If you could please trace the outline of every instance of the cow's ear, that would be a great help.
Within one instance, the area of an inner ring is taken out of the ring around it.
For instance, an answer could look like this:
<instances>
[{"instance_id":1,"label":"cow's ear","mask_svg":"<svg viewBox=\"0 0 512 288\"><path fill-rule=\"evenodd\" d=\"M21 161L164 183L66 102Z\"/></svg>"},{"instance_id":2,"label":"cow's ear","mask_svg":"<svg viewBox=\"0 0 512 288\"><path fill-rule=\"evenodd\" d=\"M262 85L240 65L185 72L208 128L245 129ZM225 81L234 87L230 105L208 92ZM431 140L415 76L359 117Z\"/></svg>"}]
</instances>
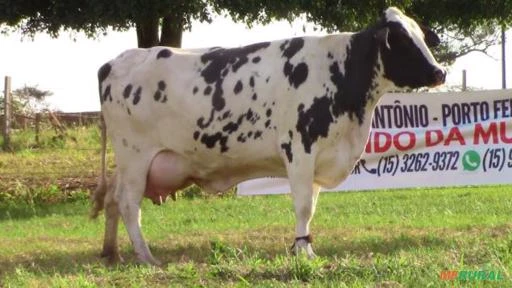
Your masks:
<instances>
[{"instance_id":1,"label":"cow's ear","mask_svg":"<svg viewBox=\"0 0 512 288\"><path fill-rule=\"evenodd\" d=\"M381 28L376 32L375 37L377 39L378 43L382 43L387 49L391 49L388 39L389 35L389 29L388 27L384 27L382 28Z\"/></svg>"},{"instance_id":2,"label":"cow's ear","mask_svg":"<svg viewBox=\"0 0 512 288\"><path fill-rule=\"evenodd\" d=\"M425 42L429 48L430 47L433 48L433 47L437 47L440 43L441 42L439 36L429 28L427 26L421 25L420 26L425 36Z\"/></svg>"}]
</instances>

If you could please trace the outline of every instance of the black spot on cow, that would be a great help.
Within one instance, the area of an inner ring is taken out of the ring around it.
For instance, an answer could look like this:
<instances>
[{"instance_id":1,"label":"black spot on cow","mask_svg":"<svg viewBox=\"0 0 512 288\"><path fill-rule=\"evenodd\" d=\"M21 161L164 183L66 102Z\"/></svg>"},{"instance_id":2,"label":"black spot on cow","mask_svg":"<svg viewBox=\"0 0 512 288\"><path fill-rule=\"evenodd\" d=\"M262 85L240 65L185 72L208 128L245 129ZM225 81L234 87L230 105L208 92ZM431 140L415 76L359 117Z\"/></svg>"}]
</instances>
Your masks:
<instances>
[{"instance_id":1,"label":"black spot on cow","mask_svg":"<svg viewBox=\"0 0 512 288\"><path fill-rule=\"evenodd\" d=\"M193 134L193 139L196 140L199 138L200 134L200 132L199 131L195 131Z\"/></svg>"},{"instance_id":2,"label":"black spot on cow","mask_svg":"<svg viewBox=\"0 0 512 288\"><path fill-rule=\"evenodd\" d=\"M211 94L212 90L212 87L211 86L207 86L204 90L203 94L206 96Z\"/></svg>"},{"instance_id":3,"label":"black spot on cow","mask_svg":"<svg viewBox=\"0 0 512 288\"><path fill-rule=\"evenodd\" d=\"M244 114L246 113L242 114L239 116L237 120L237 124L240 125L243 123L243 119L245 118L246 114Z\"/></svg>"},{"instance_id":4,"label":"black spot on cow","mask_svg":"<svg viewBox=\"0 0 512 288\"><path fill-rule=\"evenodd\" d=\"M246 119L249 120L252 118L253 118L254 113L253 112L250 108L249 108L246 114Z\"/></svg>"},{"instance_id":5,"label":"black spot on cow","mask_svg":"<svg viewBox=\"0 0 512 288\"><path fill-rule=\"evenodd\" d=\"M154 99L155 101L159 101L162 95L162 94L158 89L154 94Z\"/></svg>"},{"instance_id":6,"label":"black spot on cow","mask_svg":"<svg viewBox=\"0 0 512 288\"><path fill-rule=\"evenodd\" d=\"M251 124L254 125L260 120L260 115L256 113L252 113L254 114L249 118L248 119Z\"/></svg>"},{"instance_id":7,"label":"black spot on cow","mask_svg":"<svg viewBox=\"0 0 512 288\"><path fill-rule=\"evenodd\" d=\"M194 95L198 92L198 88L196 85L193 89L193 91L192 91Z\"/></svg>"},{"instance_id":8,"label":"black spot on cow","mask_svg":"<svg viewBox=\"0 0 512 288\"><path fill-rule=\"evenodd\" d=\"M304 46L304 39L299 37L287 40L280 45L280 48L282 52L282 57L286 58L283 68L283 73L288 79L290 85L297 89L300 85L306 81L308 74L308 67L306 63L302 62L295 66L291 64L290 59L294 57Z\"/></svg>"},{"instance_id":9,"label":"black spot on cow","mask_svg":"<svg viewBox=\"0 0 512 288\"><path fill-rule=\"evenodd\" d=\"M270 79L270 75L269 77L267 77L265 81L267 82L265 83L268 83Z\"/></svg>"},{"instance_id":10,"label":"black spot on cow","mask_svg":"<svg viewBox=\"0 0 512 288\"><path fill-rule=\"evenodd\" d=\"M157 59L163 58L167 58L171 57L172 53L173 52L168 49L163 49L159 51L157 55Z\"/></svg>"},{"instance_id":11,"label":"black spot on cow","mask_svg":"<svg viewBox=\"0 0 512 288\"><path fill-rule=\"evenodd\" d=\"M102 93L103 81L107 78L111 71L112 67L109 63L105 63L107 64L102 65L98 71L98 78L100 102L102 105L105 99L103 94Z\"/></svg>"},{"instance_id":12,"label":"black spot on cow","mask_svg":"<svg viewBox=\"0 0 512 288\"><path fill-rule=\"evenodd\" d=\"M125 99L129 98L130 94L131 94L132 86L131 84L128 84L123 91L123 96Z\"/></svg>"},{"instance_id":13,"label":"black spot on cow","mask_svg":"<svg viewBox=\"0 0 512 288\"><path fill-rule=\"evenodd\" d=\"M224 126L222 130L227 133L230 134L237 131L239 127L239 125L237 123L233 122L229 122Z\"/></svg>"},{"instance_id":14,"label":"black spot on cow","mask_svg":"<svg viewBox=\"0 0 512 288\"><path fill-rule=\"evenodd\" d=\"M289 129L288 134L291 140L292 138L293 140L293 132L290 130Z\"/></svg>"},{"instance_id":15,"label":"black spot on cow","mask_svg":"<svg viewBox=\"0 0 512 288\"><path fill-rule=\"evenodd\" d=\"M226 119L232 116L231 112L232 111L228 110L227 111L226 110L222 116L222 120Z\"/></svg>"},{"instance_id":16,"label":"black spot on cow","mask_svg":"<svg viewBox=\"0 0 512 288\"><path fill-rule=\"evenodd\" d=\"M232 72L236 73L240 67L246 64L249 60L248 56L262 49L266 48L271 44L268 42L263 42L237 48L226 49L220 48L206 53L201 56L201 61L205 66L201 73L201 75L207 84L215 84L215 90L212 97L212 105L215 110L219 111L223 109L225 105L222 88L223 81L228 72L223 72L223 70L228 71L230 67Z\"/></svg>"},{"instance_id":17,"label":"black spot on cow","mask_svg":"<svg viewBox=\"0 0 512 288\"><path fill-rule=\"evenodd\" d=\"M254 133L254 139L263 138L261 137L262 135L262 131L258 130Z\"/></svg>"},{"instance_id":18,"label":"black spot on cow","mask_svg":"<svg viewBox=\"0 0 512 288\"><path fill-rule=\"evenodd\" d=\"M332 53L330 52L327 53L327 58L329 59L333 59L334 57Z\"/></svg>"},{"instance_id":19,"label":"black spot on cow","mask_svg":"<svg viewBox=\"0 0 512 288\"><path fill-rule=\"evenodd\" d=\"M292 163L293 159L293 156L291 148L291 142L287 142L289 143L282 143L281 145L281 149L284 150L287 157L289 163Z\"/></svg>"},{"instance_id":20,"label":"black spot on cow","mask_svg":"<svg viewBox=\"0 0 512 288\"><path fill-rule=\"evenodd\" d=\"M299 105L298 112L298 120L296 126L297 131L301 134L302 142L306 153L311 153L311 146L317 141L319 137L327 137L330 125L333 121L333 117L330 110L332 105L332 99L326 96L319 98L314 98L313 103L307 110L304 110L304 105Z\"/></svg>"},{"instance_id":21,"label":"black spot on cow","mask_svg":"<svg viewBox=\"0 0 512 288\"><path fill-rule=\"evenodd\" d=\"M269 117L272 115L272 111L270 108L266 110L266 116Z\"/></svg>"},{"instance_id":22,"label":"black spot on cow","mask_svg":"<svg viewBox=\"0 0 512 288\"><path fill-rule=\"evenodd\" d=\"M215 84L215 88L214 92L212 96L212 104L214 111L221 111L225 106L225 99L221 96L223 95L222 82L219 82Z\"/></svg>"},{"instance_id":23,"label":"black spot on cow","mask_svg":"<svg viewBox=\"0 0 512 288\"><path fill-rule=\"evenodd\" d=\"M288 77L289 82L294 88L298 88L300 85L306 81L308 74L308 67L306 63L302 62L303 63L300 63L289 71L287 72L285 69L285 76Z\"/></svg>"},{"instance_id":24,"label":"black spot on cow","mask_svg":"<svg viewBox=\"0 0 512 288\"><path fill-rule=\"evenodd\" d=\"M227 75L229 72L229 70L230 69L226 68L222 71L222 75L221 73L222 77L228 76Z\"/></svg>"},{"instance_id":25,"label":"black spot on cow","mask_svg":"<svg viewBox=\"0 0 512 288\"><path fill-rule=\"evenodd\" d=\"M102 65L98 71L98 79L100 84L107 78L111 71L112 67L109 63L105 63L107 64Z\"/></svg>"},{"instance_id":26,"label":"black spot on cow","mask_svg":"<svg viewBox=\"0 0 512 288\"><path fill-rule=\"evenodd\" d=\"M255 84L254 78L255 77L251 76L249 82L250 87L253 88L254 88Z\"/></svg>"},{"instance_id":27,"label":"black spot on cow","mask_svg":"<svg viewBox=\"0 0 512 288\"><path fill-rule=\"evenodd\" d=\"M371 76L368 74L368 82L355 75L358 72L354 73L347 70L344 76L340 71L339 65L337 62L333 62L329 68L331 75L331 80L334 84L336 88L333 99L334 100L332 112L335 117L338 117L347 112L351 120L355 116L358 120L359 124L362 124L364 115L364 111L367 101L367 94L371 84ZM357 65L354 63L345 62L345 69L352 66L355 70L360 69L353 65ZM350 81L357 77L359 85L354 85L348 81ZM364 81L368 83L363 83Z\"/></svg>"},{"instance_id":28,"label":"black spot on cow","mask_svg":"<svg viewBox=\"0 0 512 288\"><path fill-rule=\"evenodd\" d=\"M252 61L252 62L256 64L260 62L261 61L261 57L259 56L257 56L253 58Z\"/></svg>"},{"instance_id":29,"label":"black spot on cow","mask_svg":"<svg viewBox=\"0 0 512 288\"><path fill-rule=\"evenodd\" d=\"M249 131L247 135L247 137L250 137L248 138L252 137L253 133L252 131Z\"/></svg>"},{"instance_id":30,"label":"black spot on cow","mask_svg":"<svg viewBox=\"0 0 512 288\"><path fill-rule=\"evenodd\" d=\"M133 101L133 105L137 105L139 102L141 98L141 89L142 89L140 85L134 93Z\"/></svg>"},{"instance_id":31,"label":"black spot on cow","mask_svg":"<svg viewBox=\"0 0 512 288\"><path fill-rule=\"evenodd\" d=\"M243 89L243 84L240 79L239 81L238 79L237 83L236 83L233 91L235 94L239 94Z\"/></svg>"},{"instance_id":32,"label":"black spot on cow","mask_svg":"<svg viewBox=\"0 0 512 288\"><path fill-rule=\"evenodd\" d=\"M196 123L199 128L203 129L207 127L212 123L214 116L214 110L211 110L209 118L206 123L204 117L200 117L197 121L197 123Z\"/></svg>"},{"instance_id":33,"label":"black spot on cow","mask_svg":"<svg viewBox=\"0 0 512 288\"><path fill-rule=\"evenodd\" d=\"M257 95L255 92L252 97L253 102L254 101L257 100Z\"/></svg>"},{"instance_id":34,"label":"black spot on cow","mask_svg":"<svg viewBox=\"0 0 512 288\"><path fill-rule=\"evenodd\" d=\"M245 143L247 139L242 132L237 138L237 141L241 143Z\"/></svg>"},{"instance_id":35,"label":"black spot on cow","mask_svg":"<svg viewBox=\"0 0 512 288\"><path fill-rule=\"evenodd\" d=\"M166 103L167 101L167 96L164 91L166 89L166 85L165 81L161 80L157 83L157 91L155 92L153 97L155 101L159 101L161 103ZM198 87L194 87L194 89L196 88Z\"/></svg>"},{"instance_id":36,"label":"black spot on cow","mask_svg":"<svg viewBox=\"0 0 512 288\"><path fill-rule=\"evenodd\" d=\"M101 97L103 100L103 102L108 100L112 101L111 89L111 85L109 84L106 88L104 92L102 97Z\"/></svg>"},{"instance_id":37,"label":"black spot on cow","mask_svg":"<svg viewBox=\"0 0 512 288\"><path fill-rule=\"evenodd\" d=\"M290 40L285 40L280 46L280 48L283 53L282 52L283 57L290 59L291 58L304 47L304 39L301 37L297 37Z\"/></svg>"},{"instance_id":38,"label":"black spot on cow","mask_svg":"<svg viewBox=\"0 0 512 288\"><path fill-rule=\"evenodd\" d=\"M265 123L265 128L267 128L271 125L271 121L269 118Z\"/></svg>"},{"instance_id":39,"label":"black spot on cow","mask_svg":"<svg viewBox=\"0 0 512 288\"><path fill-rule=\"evenodd\" d=\"M227 152L229 150L227 146L227 143L228 137L224 135L220 132L216 132L215 134L211 135L204 133L201 137L201 143L203 143L207 148L212 149L216 146L217 143L219 143L221 153Z\"/></svg>"},{"instance_id":40,"label":"black spot on cow","mask_svg":"<svg viewBox=\"0 0 512 288\"><path fill-rule=\"evenodd\" d=\"M163 91L164 90L166 89L166 83L162 80L158 82L158 89Z\"/></svg>"},{"instance_id":41,"label":"black spot on cow","mask_svg":"<svg viewBox=\"0 0 512 288\"><path fill-rule=\"evenodd\" d=\"M131 111L127 106L127 111L128 115L131 115Z\"/></svg>"}]
</instances>

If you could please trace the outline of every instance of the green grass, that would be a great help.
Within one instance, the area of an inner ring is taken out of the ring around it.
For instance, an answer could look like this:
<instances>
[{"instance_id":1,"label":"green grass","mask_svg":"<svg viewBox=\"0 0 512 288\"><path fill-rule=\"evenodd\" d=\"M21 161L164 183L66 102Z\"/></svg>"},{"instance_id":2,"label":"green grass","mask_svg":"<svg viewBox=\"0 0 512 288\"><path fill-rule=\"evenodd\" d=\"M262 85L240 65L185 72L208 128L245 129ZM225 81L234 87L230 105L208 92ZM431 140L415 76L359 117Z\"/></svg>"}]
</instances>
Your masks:
<instances>
[{"instance_id":1,"label":"green grass","mask_svg":"<svg viewBox=\"0 0 512 288\"><path fill-rule=\"evenodd\" d=\"M159 268L137 265L124 226L120 227L120 246L126 264L115 267L106 267L98 256L101 246L104 220L91 221L87 219L88 205L86 199L76 197L66 203L47 204L4 202L0 204L0 285L10 287L97 287L197 286L214 287L286 287L293 286L340 287L512 287L512 186L495 186L441 189L420 189L350 193L323 193L320 197L317 213L312 225L316 253L320 256L312 261L289 255L289 248L292 243L294 219L290 196L229 197L171 201L160 207L154 206L148 201L143 202L143 232L155 256L165 263ZM505 279L498 281L484 281L440 280L439 273L444 270L483 270L499 272Z\"/></svg>"}]
</instances>

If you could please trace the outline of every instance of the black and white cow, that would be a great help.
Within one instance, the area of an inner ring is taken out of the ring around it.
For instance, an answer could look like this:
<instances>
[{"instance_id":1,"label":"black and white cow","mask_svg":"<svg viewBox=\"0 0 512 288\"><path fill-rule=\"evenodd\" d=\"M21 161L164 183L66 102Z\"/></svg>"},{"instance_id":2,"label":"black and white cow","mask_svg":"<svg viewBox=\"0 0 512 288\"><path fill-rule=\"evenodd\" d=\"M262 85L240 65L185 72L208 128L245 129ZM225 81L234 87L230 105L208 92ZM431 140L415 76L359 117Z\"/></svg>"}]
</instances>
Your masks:
<instances>
[{"instance_id":1,"label":"black and white cow","mask_svg":"<svg viewBox=\"0 0 512 288\"><path fill-rule=\"evenodd\" d=\"M107 193L104 156L105 140L103 136L102 171L100 185L94 196L96 203L94 215L105 206L107 216L103 255L111 261L118 260L117 235L118 220L121 215L138 258L141 262L157 264L141 234L140 217L140 203L144 196L159 204L170 194L193 183L208 191L216 192L223 191L244 180L268 176L289 177L296 215L295 252L304 251L310 256L314 256L309 225L314 212L320 187L335 187L348 176L363 150L369 134L373 110L382 95L392 89L441 85L444 81L446 73L433 57L428 47L439 44L439 38L430 30L423 28L396 8L388 8L376 25L358 33L344 33L319 37L302 37L254 44L238 48L212 48L208 50L190 50L161 47L129 50L101 67L98 74L103 117L115 152L116 174L111 192Z\"/></svg>"}]
</instances>

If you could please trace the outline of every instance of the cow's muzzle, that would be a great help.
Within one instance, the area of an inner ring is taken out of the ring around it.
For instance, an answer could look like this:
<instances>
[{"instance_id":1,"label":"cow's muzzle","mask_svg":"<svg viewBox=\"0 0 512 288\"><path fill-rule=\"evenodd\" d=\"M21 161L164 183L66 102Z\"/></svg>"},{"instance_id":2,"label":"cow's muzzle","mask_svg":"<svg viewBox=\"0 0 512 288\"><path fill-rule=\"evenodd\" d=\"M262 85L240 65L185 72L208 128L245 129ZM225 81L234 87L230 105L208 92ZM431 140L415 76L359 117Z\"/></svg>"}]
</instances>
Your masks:
<instances>
[{"instance_id":1,"label":"cow's muzzle","mask_svg":"<svg viewBox=\"0 0 512 288\"><path fill-rule=\"evenodd\" d=\"M430 86L433 87L438 86L445 83L446 77L446 70L436 68L433 72L433 84Z\"/></svg>"}]
</instances>

